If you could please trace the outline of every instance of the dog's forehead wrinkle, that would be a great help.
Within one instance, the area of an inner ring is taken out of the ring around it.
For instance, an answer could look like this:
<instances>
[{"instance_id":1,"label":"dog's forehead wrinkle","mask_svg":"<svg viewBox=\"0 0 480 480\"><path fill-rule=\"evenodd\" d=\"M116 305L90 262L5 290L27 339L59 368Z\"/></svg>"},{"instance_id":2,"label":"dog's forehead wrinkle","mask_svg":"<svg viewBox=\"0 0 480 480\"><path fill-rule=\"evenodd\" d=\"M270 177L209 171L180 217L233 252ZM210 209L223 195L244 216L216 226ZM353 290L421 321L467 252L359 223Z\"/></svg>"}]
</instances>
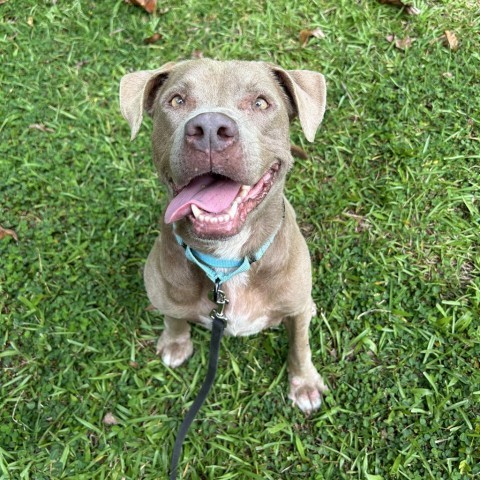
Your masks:
<instances>
[{"instance_id":1,"label":"dog's forehead wrinkle","mask_svg":"<svg viewBox=\"0 0 480 480\"><path fill-rule=\"evenodd\" d=\"M238 99L247 93L265 92L265 90L276 91L275 81L267 70L258 62L243 62L239 61L219 62L209 60L207 61L196 61L186 62L179 67L170 78L169 87L184 88L188 93L197 98L202 98L204 102L213 102L218 104Z\"/></svg>"}]
</instances>

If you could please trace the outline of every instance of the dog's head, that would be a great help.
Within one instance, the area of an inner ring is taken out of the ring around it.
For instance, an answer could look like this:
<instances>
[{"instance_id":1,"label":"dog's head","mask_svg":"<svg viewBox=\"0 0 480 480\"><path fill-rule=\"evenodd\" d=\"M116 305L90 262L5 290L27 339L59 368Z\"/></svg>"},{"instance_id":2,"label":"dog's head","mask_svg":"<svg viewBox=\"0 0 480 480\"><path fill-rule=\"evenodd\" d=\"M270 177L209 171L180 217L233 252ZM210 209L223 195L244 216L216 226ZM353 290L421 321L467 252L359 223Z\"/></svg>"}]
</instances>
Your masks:
<instances>
[{"instance_id":1,"label":"dog's head","mask_svg":"<svg viewBox=\"0 0 480 480\"><path fill-rule=\"evenodd\" d=\"M289 121L298 115L305 137L312 142L325 111L326 91L324 76L319 73L300 70L288 71L269 63L233 61L223 62L205 59L176 63L169 63L156 70L135 72L123 76L120 86L120 103L122 114L130 125L133 139L138 134L144 110L153 117L153 145L154 161L161 179L168 187L172 197L165 213L165 223L179 222L182 229L199 238L214 239L229 237L236 234L275 198L281 198L285 176L292 163L290 152Z\"/></svg>"}]
</instances>

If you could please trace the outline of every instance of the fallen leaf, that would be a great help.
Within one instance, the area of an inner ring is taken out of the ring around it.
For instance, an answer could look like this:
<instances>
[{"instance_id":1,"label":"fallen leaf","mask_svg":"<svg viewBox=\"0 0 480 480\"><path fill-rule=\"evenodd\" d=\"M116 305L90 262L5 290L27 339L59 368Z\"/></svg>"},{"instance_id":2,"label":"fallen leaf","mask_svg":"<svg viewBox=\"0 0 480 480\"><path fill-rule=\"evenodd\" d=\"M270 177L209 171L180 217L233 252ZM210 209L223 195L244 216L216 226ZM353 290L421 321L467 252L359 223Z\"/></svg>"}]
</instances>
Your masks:
<instances>
[{"instance_id":1,"label":"fallen leaf","mask_svg":"<svg viewBox=\"0 0 480 480\"><path fill-rule=\"evenodd\" d=\"M415 39L408 36L402 39L397 37L391 34L386 36L386 40L390 42L390 43L394 42L396 47L397 48L404 51L405 50L410 47L412 43Z\"/></svg>"},{"instance_id":2,"label":"fallen leaf","mask_svg":"<svg viewBox=\"0 0 480 480\"><path fill-rule=\"evenodd\" d=\"M322 39L325 38L325 34L324 33L318 26L317 28L311 31L311 35L316 38Z\"/></svg>"},{"instance_id":3,"label":"fallen leaf","mask_svg":"<svg viewBox=\"0 0 480 480\"><path fill-rule=\"evenodd\" d=\"M47 133L54 133L54 130L48 127L47 128L44 124L40 124L36 123L34 124L30 124L29 127L30 129L34 129Z\"/></svg>"},{"instance_id":4,"label":"fallen leaf","mask_svg":"<svg viewBox=\"0 0 480 480\"><path fill-rule=\"evenodd\" d=\"M0 0L0 5L2 5L6 3L7 3L8 0Z\"/></svg>"},{"instance_id":5,"label":"fallen leaf","mask_svg":"<svg viewBox=\"0 0 480 480\"><path fill-rule=\"evenodd\" d=\"M152 44L157 42L162 38L163 38L161 34L157 33L154 33L153 35L149 37L144 39L143 42L145 44Z\"/></svg>"},{"instance_id":6,"label":"fallen leaf","mask_svg":"<svg viewBox=\"0 0 480 480\"><path fill-rule=\"evenodd\" d=\"M154 12L156 8L157 0L129 0L129 3L138 6L142 8L150 14Z\"/></svg>"},{"instance_id":7,"label":"fallen leaf","mask_svg":"<svg viewBox=\"0 0 480 480\"><path fill-rule=\"evenodd\" d=\"M378 3L386 4L399 7L405 9L405 13L409 14L410 15L419 15L421 11L417 8L404 2L403 0L377 0L380 2Z\"/></svg>"},{"instance_id":8,"label":"fallen leaf","mask_svg":"<svg viewBox=\"0 0 480 480\"><path fill-rule=\"evenodd\" d=\"M457 51L459 47L459 43L457 38L454 32L446 30L443 39L444 37L444 45L448 47L449 49L453 51Z\"/></svg>"},{"instance_id":9,"label":"fallen leaf","mask_svg":"<svg viewBox=\"0 0 480 480\"><path fill-rule=\"evenodd\" d=\"M325 38L325 35L322 30L318 27L316 29L312 30L304 29L306 30L301 30L299 36L300 42L302 47L304 47L307 45L308 41L311 37L313 37L321 39Z\"/></svg>"},{"instance_id":10,"label":"fallen leaf","mask_svg":"<svg viewBox=\"0 0 480 480\"><path fill-rule=\"evenodd\" d=\"M13 237L16 242L18 242L18 237L15 231L10 229L4 229L0 224L0 240L8 236Z\"/></svg>"},{"instance_id":11,"label":"fallen leaf","mask_svg":"<svg viewBox=\"0 0 480 480\"><path fill-rule=\"evenodd\" d=\"M454 75L450 72L446 72L442 73L442 76L445 78L452 78L453 76Z\"/></svg>"},{"instance_id":12,"label":"fallen leaf","mask_svg":"<svg viewBox=\"0 0 480 480\"><path fill-rule=\"evenodd\" d=\"M290 146L290 150L292 155L297 158L304 159L308 159L308 155L302 148L292 144Z\"/></svg>"},{"instance_id":13,"label":"fallen leaf","mask_svg":"<svg viewBox=\"0 0 480 480\"><path fill-rule=\"evenodd\" d=\"M31 17L28 17L27 22L27 24L31 27L33 27L34 23L34 21L33 17L29 16Z\"/></svg>"},{"instance_id":14,"label":"fallen leaf","mask_svg":"<svg viewBox=\"0 0 480 480\"><path fill-rule=\"evenodd\" d=\"M112 425L116 425L119 423L115 416L110 412L107 412L102 420L104 424L109 426Z\"/></svg>"}]
</instances>

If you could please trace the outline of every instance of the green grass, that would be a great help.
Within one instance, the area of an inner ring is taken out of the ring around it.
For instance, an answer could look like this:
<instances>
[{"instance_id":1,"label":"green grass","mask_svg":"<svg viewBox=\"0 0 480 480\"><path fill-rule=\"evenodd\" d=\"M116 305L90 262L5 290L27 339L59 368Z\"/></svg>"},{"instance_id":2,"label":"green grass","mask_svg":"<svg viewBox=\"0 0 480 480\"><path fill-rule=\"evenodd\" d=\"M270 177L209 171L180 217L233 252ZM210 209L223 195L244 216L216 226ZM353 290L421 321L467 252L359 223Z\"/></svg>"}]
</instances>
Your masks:
<instances>
[{"instance_id":1,"label":"green grass","mask_svg":"<svg viewBox=\"0 0 480 480\"><path fill-rule=\"evenodd\" d=\"M176 430L205 373L209 332L194 330L195 355L186 367L172 372L155 355L154 343L162 328L161 319L144 309L148 305L140 271L153 241L164 201L151 164L149 120L133 144L118 108L118 81L124 73L191 56L196 49L213 58L261 59L276 62L287 68L307 68L325 73L329 88L328 112L315 144L306 146L296 123L291 138L309 151L309 160L296 162L287 187L313 255L314 297L320 309L310 331L315 362L331 388L320 411L306 419L286 399L286 340L283 332L271 331L252 338L224 338L219 377L185 444L182 467L188 479L471 479L480 477L480 208L480 8L474 0L417 1L421 14L415 17L374 1L260 2L237 0L221 6L211 0L161 3L162 13L152 17L123 2L8 1L0 6L0 225L18 232L18 244L8 237L0 241L0 479L164 479ZM306 48L299 47L298 31L321 26L326 39L312 39ZM455 31L461 44L454 53L435 40L446 30ZM416 38L409 50L402 52L384 39L389 34ZM158 30L164 38L149 47L142 40ZM109 426L101 420L110 411L119 422ZM43 123L49 132L29 127Z\"/></svg>"}]
</instances>

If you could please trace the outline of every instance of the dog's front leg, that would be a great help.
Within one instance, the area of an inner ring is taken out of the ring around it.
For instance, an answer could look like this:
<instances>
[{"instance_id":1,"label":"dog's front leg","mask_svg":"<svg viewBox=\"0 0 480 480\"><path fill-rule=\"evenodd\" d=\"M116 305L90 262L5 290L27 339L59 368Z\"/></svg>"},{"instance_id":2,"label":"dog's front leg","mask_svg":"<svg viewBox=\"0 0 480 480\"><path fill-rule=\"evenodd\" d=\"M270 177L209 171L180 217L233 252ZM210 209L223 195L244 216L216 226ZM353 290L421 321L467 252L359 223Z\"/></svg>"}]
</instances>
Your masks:
<instances>
[{"instance_id":1,"label":"dog's front leg","mask_svg":"<svg viewBox=\"0 0 480 480\"><path fill-rule=\"evenodd\" d=\"M308 414L314 410L318 409L321 403L321 394L328 389L316 369L312 362L309 341L309 326L312 315L312 308L307 308L304 312L295 316L286 317L283 322L287 330L289 341L288 368L289 380L290 388L289 397L304 413Z\"/></svg>"},{"instance_id":2,"label":"dog's front leg","mask_svg":"<svg viewBox=\"0 0 480 480\"><path fill-rule=\"evenodd\" d=\"M172 318L165 315L164 320L165 328L157 343L157 354L161 356L163 363L172 368L176 368L185 362L193 354L193 346L190 335L190 324L185 320Z\"/></svg>"}]
</instances>

